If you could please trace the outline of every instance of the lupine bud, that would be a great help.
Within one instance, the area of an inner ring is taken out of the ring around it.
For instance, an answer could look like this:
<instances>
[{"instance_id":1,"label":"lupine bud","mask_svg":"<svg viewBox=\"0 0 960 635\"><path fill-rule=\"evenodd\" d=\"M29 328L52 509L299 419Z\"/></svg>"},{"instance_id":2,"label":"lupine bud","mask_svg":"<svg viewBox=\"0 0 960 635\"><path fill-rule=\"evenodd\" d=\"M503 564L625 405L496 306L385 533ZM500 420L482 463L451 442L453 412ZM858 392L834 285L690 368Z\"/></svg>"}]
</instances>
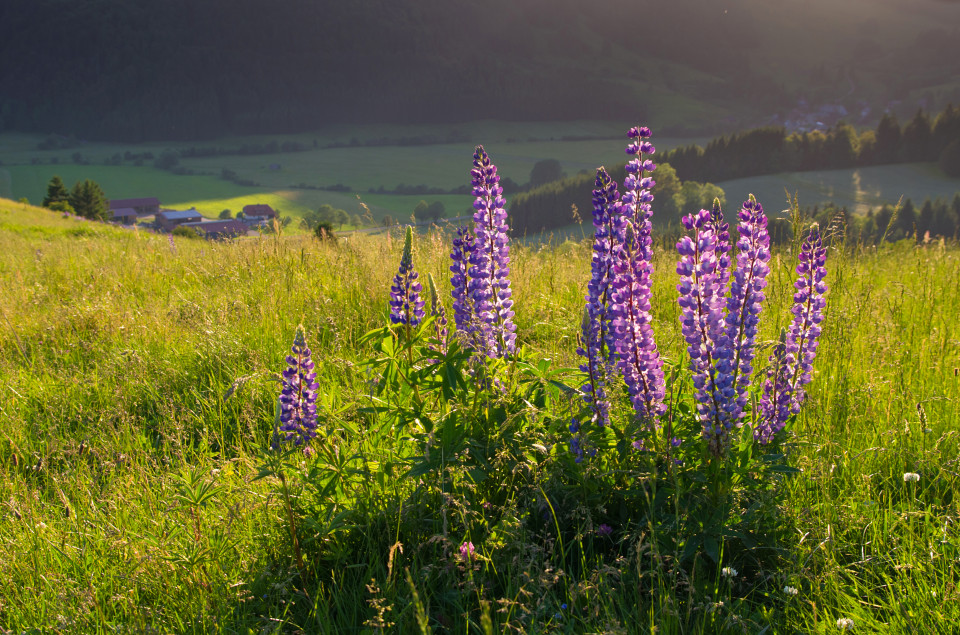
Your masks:
<instances>
[{"instance_id":1,"label":"lupine bud","mask_svg":"<svg viewBox=\"0 0 960 635\"><path fill-rule=\"evenodd\" d=\"M442 355L446 355L448 338L448 323L444 306L441 300L432 274L428 272L428 288L430 299L430 315L435 318L434 323L434 333L436 342L436 346L431 345L432 348Z\"/></svg>"},{"instance_id":2,"label":"lupine bud","mask_svg":"<svg viewBox=\"0 0 960 635\"><path fill-rule=\"evenodd\" d=\"M317 419L316 402L318 386L310 349L306 345L303 327L299 326L296 333L291 355L287 356L288 368L282 372L282 386L280 398L280 423L279 430L286 433L284 441L292 442L297 446L307 443L316 436Z\"/></svg>"},{"instance_id":3,"label":"lupine bud","mask_svg":"<svg viewBox=\"0 0 960 635\"><path fill-rule=\"evenodd\" d=\"M403 253L398 273L395 275L391 290L391 321L395 324L405 324L415 328L424 318L424 301L421 295L422 287L418 280L418 273L413 269L412 256L413 229L407 226Z\"/></svg>"}]
</instances>

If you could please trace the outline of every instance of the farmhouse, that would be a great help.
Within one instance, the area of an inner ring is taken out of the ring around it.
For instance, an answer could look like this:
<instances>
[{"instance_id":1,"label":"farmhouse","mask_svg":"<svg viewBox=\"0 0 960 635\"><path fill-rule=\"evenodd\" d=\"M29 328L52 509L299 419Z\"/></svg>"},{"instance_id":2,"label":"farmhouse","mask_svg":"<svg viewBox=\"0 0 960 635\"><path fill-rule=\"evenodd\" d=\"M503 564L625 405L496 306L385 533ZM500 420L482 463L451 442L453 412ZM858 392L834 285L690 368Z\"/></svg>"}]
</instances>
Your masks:
<instances>
[{"instance_id":1,"label":"farmhouse","mask_svg":"<svg viewBox=\"0 0 960 635\"><path fill-rule=\"evenodd\" d=\"M245 217L254 217L265 220L275 218L277 215L276 211L266 204L253 204L251 205L246 205L243 209L243 213Z\"/></svg>"},{"instance_id":2,"label":"farmhouse","mask_svg":"<svg viewBox=\"0 0 960 635\"><path fill-rule=\"evenodd\" d=\"M179 224L184 227L189 227L197 231L208 238L223 238L234 237L246 234L247 230L247 226L243 221L235 219L227 220L205 220L198 222L186 222Z\"/></svg>"},{"instance_id":3,"label":"farmhouse","mask_svg":"<svg viewBox=\"0 0 960 635\"><path fill-rule=\"evenodd\" d=\"M156 214L156 221L162 230L169 232L179 225L187 223L199 223L204 219L194 207L190 210L183 211L163 209Z\"/></svg>"},{"instance_id":4,"label":"farmhouse","mask_svg":"<svg viewBox=\"0 0 960 635\"><path fill-rule=\"evenodd\" d=\"M160 211L160 203L158 199L153 196L148 198L119 199L110 201L110 210L133 209L138 217L154 215Z\"/></svg>"},{"instance_id":5,"label":"farmhouse","mask_svg":"<svg viewBox=\"0 0 960 635\"><path fill-rule=\"evenodd\" d=\"M138 217L137 211L133 208L113 208L111 205L111 220L115 222L119 222L126 225L133 224Z\"/></svg>"}]
</instances>

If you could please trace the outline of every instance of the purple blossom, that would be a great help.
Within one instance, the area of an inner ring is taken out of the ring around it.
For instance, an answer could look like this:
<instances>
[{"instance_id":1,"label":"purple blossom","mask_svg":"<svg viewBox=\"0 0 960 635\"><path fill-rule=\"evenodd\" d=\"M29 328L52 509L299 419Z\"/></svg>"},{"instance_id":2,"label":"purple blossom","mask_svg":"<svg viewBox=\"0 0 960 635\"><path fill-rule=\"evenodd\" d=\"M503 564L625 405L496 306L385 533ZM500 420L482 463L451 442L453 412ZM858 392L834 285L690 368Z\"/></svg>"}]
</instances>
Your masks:
<instances>
[{"instance_id":1,"label":"purple blossom","mask_svg":"<svg viewBox=\"0 0 960 635\"><path fill-rule=\"evenodd\" d=\"M694 235L684 237L676 244L681 257L676 268L681 281L677 286L681 311L681 332L688 345L687 350L690 355L698 414L711 451L717 456L722 456L726 449L730 424L722 407L724 397L720 390L731 391L729 386L719 387L716 380L715 354L724 332L723 301L717 252L718 239L710 211L702 210L698 213L685 216L682 220L684 227Z\"/></svg>"},{"instance_id":2,"label":"purple blossom","mask_svg":"<svg viewBox=\"0 0 960 635\"><path fill-rule=\"evenodd\" d=\"M296 445L306 444L316 436L317 421L316 404L318 386L310 349L306 345L303 327L299 325L291 351L292 355L286 357L288 368L282 372L282 387L279 399L280 407L279 430L286 433L283 441L292 442Z\"/></svg>"},{"instance_id":3,"label":"purple blossom","mask_svg":"<svg viewBox=\"0 0 960 635\"><path fill-rule=\"evenodd\" d=\"M472 562L475 556L475 549L473 543L465 540L460 546L458 555L461 562L465 564L468 564Z\"/></svg>"},{"instance_id":4,"label":"purple blossom","mask_svg":"<svg viewBox=\"0 0 960 635\"><path fill-rule=\"evenodd\" d=\"M398 273L395 275L391 289L391 297L390 302L392 323L408 325L415 328L424 318L424 301L421 295L422 287L418 279L418 273L413 269L412 254L413 229L407 226L403 253Z\"/></svg>"},{"instance_id":5,"label":"purple blossom","mask_svg":"<svg viewBox=\"0 0 960 635\"><path fill-rule=\"evenodd\" d=\"M733 274L726 306L724 347L717 351L717 373L724 399L723 405L726 415L723 420L739 427L744 409L748 403L747 388L751 383L752 363L755 356L755 342L762 305L765 295L763 291L767 284L766 277L769 273L770 247L770 237L767 228L767 220L762 207L751 194L739 212L736 270ZM733 393L728 390L732 385Z\"/></svg>"},{"instance_id":6,"label":"purple blossom","mask_svg":"<svg viewBox=\"0 0 960 635\"><path fill-rule=\"evenodd\" d=\"M509 277L509 247L507 214L496 168L481 145L475 151L471 174L474 197L475 244L469 262L467 287L474 312L482 326L481 338L485 353L491 357L503 357L515 351L515 330L512 294Z\"/></svg>"},{"instance_id":7,"label":"purple blossom","mask_svg":"<svg viewBox=\"0 0 960 635\"><path fill-rule=\"evenodd\" d=\"M601 524L597 530L597 535L604 537L612 535L612 527L606 524Z\"/></svg>"},{"instance_id":8,"label":"purple blossom","mask_svg":"<svg viewBox=\"0 0 960 635\"><path fill-rule=\"evenodd\" d=\"M649 129L633 128L628 134L631 140L626 149L626 153L635 157L626 166L627 176L624 182L625 190L619 208L624 224L622 247L613 253L614 269L611 312L613 332L620 371L623 375L635 413L640 422L649 428L656 428L658 416L664 411L665 381L661 361L652 329L651 304L652 251L651 204L653 197L649 189L655 184L646 174L657 167L643 156L652 153L656 150L648 140Z\"/></svg>"},{"instance_id":9,"label":"purple blossom","mask_svg":"<svg viewBox=\"0 0 960 635\"><path fill-rule=\"evenodd\" d=\"M726 295L731 274L730 267L731 260L730 255L731 246L730 241L729 224L724 221L723 215L719 199L715 198L713 204L711 211L711 221L717 234L717 241L716 254L718 262L718 278L721 291L721 294Z\"/></svg>"}]
</instances>

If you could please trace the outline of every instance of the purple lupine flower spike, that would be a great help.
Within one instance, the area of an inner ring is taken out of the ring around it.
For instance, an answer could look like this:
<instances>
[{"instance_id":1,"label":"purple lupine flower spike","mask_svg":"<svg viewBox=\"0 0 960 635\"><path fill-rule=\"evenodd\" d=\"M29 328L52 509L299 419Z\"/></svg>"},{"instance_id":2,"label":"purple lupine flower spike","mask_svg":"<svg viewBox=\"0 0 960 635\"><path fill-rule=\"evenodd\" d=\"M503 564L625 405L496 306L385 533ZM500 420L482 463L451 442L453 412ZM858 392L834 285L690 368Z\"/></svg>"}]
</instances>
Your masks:
<instances>
[{"instance_id":1,"label":"purple lupine flower spike","mask_svg":"<svg viewBox=\"0 0 960 635\"><path fill-rule=\"evenodd\" d=\"M391 289L390 305L391 309L391 321L395 324L404 324L414 328L424 319L424 300L421 295L422 291L422 286L418 279L418 273L413 269L412 256L413 228L407 226L403 253L398 273L395 275Z\"/></svg>"},{"instance_id":2,"label":"purple lupine flower spike","mask_svg":"<svg viewBox=\"0 0 960 635\"><path fill-rule=\"evenodd\" d=\"M316 437L317 419L316 403L318 386L310 349L306 345L303 326L298 326L291 354L286 357L288 368L282 372L282 387L279 399L280 404L279 431L287 433L283 439L296 445L307 444L312 439Z\"/></svg>"},{"instance_id":3,"label":"purple lupine flower spike","mask_svg":"<svg viewBox=\"0 0 960 635\"><path fill-rule=\"evenodd\" d=\"M503 357L515 351L515 330L512 294L509 277L509 246L507 214L496 168L481 145L475 150L473 166L471 171L475 213L475 245L470 261L468 288L475 314L483 326L481 337L488 357Z\"/></svg>"},{"instance_id":4,"label":"purple lupine flower spike","mask_svg":"<svg viewBox=\"0 0 960 635\"><path fill-rule=\"evenodd\" d=\"M761 206L751 194L749 200L744 203L738 215L737 265L730 284L730 295L727 300L725 322L725 348L722 361L718 360L717 368L718 376L723 372L730 377L717 382L732 387L735 394L724 393L725 399L726 420L739 427L747 400L747 387L751 385L752 363L755 356L755 342L762 305L765 295L763 291L767 284L766 277L770 270L768 265L771 255L769 234L767 230L767 218Z\"/></svg>"},{"instance_id":5,"label":"purple lupine flower spike","mask_svg":"<svg viewBox=\"0 0 960 635\"><path fill-rule=\"evenodd\" d=\"M447 351L448 337L448 323L445 308L441 300L432 274L428 273L427 277L430 300L430 315L435 318L434 323L434 336L436 341L436 345L431 344L431 348L440 354L445 355Z\"/></svg>"},{"instance_id":6,"label":"purple lupine flower spike","mask_svg":"<svg viewBox=\"0 0 960 635\"><path fill-rule=\"evenodd\" d=\"M474 236L468 228L458 227L453 243L453 250L451 254L452 263L450 267L454 318L454 326L462 338L469 339L469 335L476 326L476 319L472 301L468 289L470 278L469 274L470 260L472 256L474 247Z\"/></svg>"},{"instance_id":7,"label":"purple lupine flower spike","mask_svg":"<svg viewBox=\"0 0 960 635\"><path fill-rule=\"evenodd\" d=\"M677 286L681 311L681 331L688 345L687 350L690 355L698 414L711 451L717 456L722 456L727 449L729 423L721 406L723 398L716 381L715 356L723 337L723 300L719 283L716 231L709 210L702 210L698 213L685 216L682 220L684 227L694 235L684 236L676 245L681 256L676 269L682 281Z\"/></svg>"},{"instance_id":8,"label":"purple lupine flower spike","mask_svg":"<svg viewBox=\"0 0 960 635\"><path fill-rule=\"evenodd\" d=\"M792 388L794 413L798 412L805 397L803 386L811 381L812 366L816 353L826 301L824 295L827 291L825 263L827 252L823 244L818 225L814 223L801 247L797 269L798 278L795 283L794 305L792 311L794 318L789 328L786 341L787 359Z\"/></svg>"},{"instance_id":9,"label":"purple lupine flower spike","mask_svg":"<svg viewBox=\"0 0 960 635\"><path fill-rule=\"evenodd\" d=\"M627 134L631 140L626 149L627 154L635 157L626 166L627 175L620 207L626 225L622 247L616 254L612 299L613 326L619 366L624 378L636 416L642 424L649 428L656 428L658 416L664 411L665 382L662 363L652 330L650 308L652 265L651 194L649 189L654 183L647 174L657 167L643 156L654 153L655 149L648 139L650 134L648 129L633 128Z\"/></svg>"}]
</instances>

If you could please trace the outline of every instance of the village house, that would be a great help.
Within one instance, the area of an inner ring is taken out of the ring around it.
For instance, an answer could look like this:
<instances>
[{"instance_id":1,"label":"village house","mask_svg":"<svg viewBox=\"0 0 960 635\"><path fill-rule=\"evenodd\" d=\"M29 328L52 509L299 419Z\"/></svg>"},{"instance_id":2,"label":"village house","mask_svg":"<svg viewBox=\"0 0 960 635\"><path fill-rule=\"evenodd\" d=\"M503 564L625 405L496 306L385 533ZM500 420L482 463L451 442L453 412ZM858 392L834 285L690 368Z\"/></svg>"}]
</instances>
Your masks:
<instances>
[{"instance_id":1,"label":"village house","mask_svg":"<svg viewBox=\"0 0 960 635\"><path fill-rule=\"evenodd\" d=\"M126 210L131 209L135 211L137 217L141 217L155 215L160 211L160 203L158 199L154 197L144 198L120 199L110 201L110 209L114 211L117 210ZM117 218L116 213L113 218Z\"/></svg>"},{"instance_id":2,"label":"village house","mask_svg":"<svg viewBox=\"0 0 960 635\"><path fill-rule=\"evenodd\" d=\"M246 205L243 209L244 216L254 218L261 220L274 219L278 213L266 204L253 204L251 205Z\"/></svg>"},{"instance_id":3,"label":"village house","mask_svg":"<svg viewBox=\"0 0 960 635\"><path fill-rule=\"evenodd\" d=\"M156 215L156 222L162 230L169 232L181 224L202 222L203 218L199 212L194 208L183 211L166 209L159 211Z\"/></svg>"},{"instance_id":4,"label":"village house","mask_svg":"<svg viewBox=\"0 0 960 635\"><path fill-rule=\"evenodd\" d=\"M111 205L111 220L114 222L118 222L127 225L134 224L138 217L137 211L133 208L113 208Z\"/></svg>"}]
</instances>

